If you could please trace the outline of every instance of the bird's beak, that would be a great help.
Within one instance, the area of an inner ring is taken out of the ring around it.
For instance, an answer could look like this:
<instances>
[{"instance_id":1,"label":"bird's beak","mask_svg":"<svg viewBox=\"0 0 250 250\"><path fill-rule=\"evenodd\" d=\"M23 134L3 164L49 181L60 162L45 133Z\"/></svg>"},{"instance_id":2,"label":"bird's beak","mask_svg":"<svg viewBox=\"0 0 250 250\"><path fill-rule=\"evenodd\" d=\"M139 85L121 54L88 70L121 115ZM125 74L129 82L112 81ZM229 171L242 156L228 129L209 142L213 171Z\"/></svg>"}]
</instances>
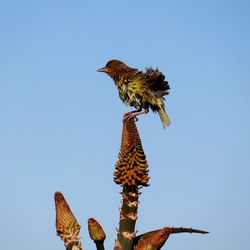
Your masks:
<instances>
[{"instance_id":1,"label":"bird's beak","mask_svg":"<svg viewBox=\"0 0 250 250\"><path fill-rule=\"evenodd\" d=\"M109 69L107 67L103 67L99 69L96 71L99 72L109 73Z\"/></svg>"}]
</instances>

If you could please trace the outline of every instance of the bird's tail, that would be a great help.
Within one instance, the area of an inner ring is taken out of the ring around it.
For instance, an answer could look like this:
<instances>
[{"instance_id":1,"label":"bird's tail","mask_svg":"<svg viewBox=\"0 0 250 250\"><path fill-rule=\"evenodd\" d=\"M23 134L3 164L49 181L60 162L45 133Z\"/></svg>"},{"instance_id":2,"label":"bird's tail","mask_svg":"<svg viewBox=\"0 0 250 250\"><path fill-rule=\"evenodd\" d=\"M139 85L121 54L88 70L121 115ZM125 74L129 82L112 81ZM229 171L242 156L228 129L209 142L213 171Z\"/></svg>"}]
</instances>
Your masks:
<instances>
[{"instance_id":1,"label":"bird's tail","mask_svg":"<svg viewBox=\"0 0 250 250\"><path fill-rule=\"evenodd\" d=\"M164 128L168 127L170 124L170 120L164 108L165 107L161 107L158 111L160 118L162 122Z\"/></svg>"}]
</instances>

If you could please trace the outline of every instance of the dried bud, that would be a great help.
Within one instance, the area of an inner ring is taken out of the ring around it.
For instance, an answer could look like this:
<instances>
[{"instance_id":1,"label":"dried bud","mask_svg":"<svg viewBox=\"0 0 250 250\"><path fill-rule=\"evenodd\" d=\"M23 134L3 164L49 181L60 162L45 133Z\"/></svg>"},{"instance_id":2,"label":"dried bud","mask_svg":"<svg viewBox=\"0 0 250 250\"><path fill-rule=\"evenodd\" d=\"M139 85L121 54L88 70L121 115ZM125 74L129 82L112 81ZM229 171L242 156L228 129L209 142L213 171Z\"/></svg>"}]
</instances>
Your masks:
<instances>
[{"instance_id":1,"label":"dried bud","mask_svg":"<svg viewBox=\"0 0 250 250\"><path fill-rule=\"evenodd\" d=\"M88 221L88 229L90 237L93 241L98 242L103 242L105 240L106 236L104 231L100 224L93 218L90 218Z\"/></svg>"},{"instance_id":2,"label":"dried bud","mask_svg":"<svg viewBox=\"0 0 250 250\"><path fill-rule=\"evenodd\" d=\"M78 237L80 230L80 226L77 221L71 210L64 197L62 193L58 192L56 192L54 197L55 201L56 215L56 227L57 233L65 243L66 248L70 243L75 242L74 246L75 245L79 247L80 250L81 248L81 244L78 238Z\"/></svg>"}]
</instances>

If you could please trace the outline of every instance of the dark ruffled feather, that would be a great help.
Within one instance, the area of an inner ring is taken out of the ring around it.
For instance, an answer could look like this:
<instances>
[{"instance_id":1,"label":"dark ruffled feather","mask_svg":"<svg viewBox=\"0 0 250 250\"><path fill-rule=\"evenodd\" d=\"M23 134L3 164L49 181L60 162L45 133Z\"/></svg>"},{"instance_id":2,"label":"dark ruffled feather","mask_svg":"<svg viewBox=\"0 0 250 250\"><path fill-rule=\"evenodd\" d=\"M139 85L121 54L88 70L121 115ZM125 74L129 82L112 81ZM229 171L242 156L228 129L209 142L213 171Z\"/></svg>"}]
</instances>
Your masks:
<instances>
[{"instance_id":1,"label":"dark ruffled feather","mask_svg":"<svg viewBox=\"0 0 250 250\"><path fill-rule=\"evenodd\" d=\"M169 94L168 90L170 90L170 87L168 83L165 79L165 76L157 69L154 70L154 69L150 67L151 68L146 68L146 72L145 74L149 88L153 91L155 92L156 96L160 98L164 96Z\"/></svg>"}]
</instances>

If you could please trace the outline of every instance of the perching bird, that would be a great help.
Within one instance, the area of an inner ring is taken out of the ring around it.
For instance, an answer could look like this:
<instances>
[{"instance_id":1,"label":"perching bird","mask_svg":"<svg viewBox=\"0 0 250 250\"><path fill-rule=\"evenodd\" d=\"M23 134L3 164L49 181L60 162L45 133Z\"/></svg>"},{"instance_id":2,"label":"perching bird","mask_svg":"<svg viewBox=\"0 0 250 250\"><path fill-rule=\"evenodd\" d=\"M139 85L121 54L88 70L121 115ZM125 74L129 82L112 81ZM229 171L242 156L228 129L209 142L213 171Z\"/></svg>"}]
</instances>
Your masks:
<instances>
[{"instance_id":1,"label":"perching bird","mask_svg":"<svg viewBox=\"0 0 250 250\"><path fill-rule=\"evenodd\" d=\"M165 129L170 124L170 120L165 110L164 100L165 100L164 96L168 95L170 87L163 74L158 69L146 68L145 72L140 71L137 69L129 67L121 61L117 60L110 60L105 67L99 69L98 72L103 72L109 75L114 81L118 89L121 100L127 105L132 106L136 108L136 110L125 114L125 119L129 119L134 118L139 115L148 113L150 107L153 112L158 112L158 113Z\"/></svg>"}]
</instances>

